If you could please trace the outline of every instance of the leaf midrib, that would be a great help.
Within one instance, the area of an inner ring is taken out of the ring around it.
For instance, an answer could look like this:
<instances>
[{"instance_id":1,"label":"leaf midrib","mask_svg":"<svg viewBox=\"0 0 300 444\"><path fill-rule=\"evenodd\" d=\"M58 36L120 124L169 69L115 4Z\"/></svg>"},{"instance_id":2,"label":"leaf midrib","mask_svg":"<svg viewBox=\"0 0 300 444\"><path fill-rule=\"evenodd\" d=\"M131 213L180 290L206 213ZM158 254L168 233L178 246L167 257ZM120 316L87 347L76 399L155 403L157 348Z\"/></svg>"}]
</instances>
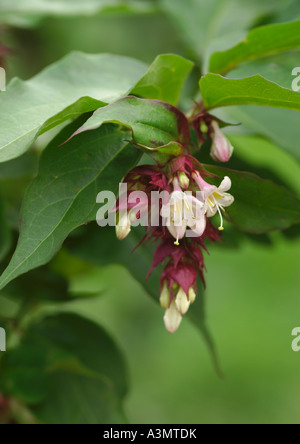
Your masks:
<instances>
[{"instance_id":1,"label":"leaf midrib","mask_svg":"<svg viewBox=\"0 0 300 444\"><path fill-rule=\"evenodd\" d=\"M62 222L68 213L75 201L82 192L97 180L102 172L108 167L111 163L128 145L127 143L116 152L114 156L110 158L109 163L108 161L100 171L99 169L99 174L90 181L75 195L70 204L56 225L41 242L31 253L29 256L28 256L13 269L0 284L0 289L3 289L8 282L10 281L10 277L28 261L40 248L53 234L58 227Z\"/></svg>"}]
</instances>

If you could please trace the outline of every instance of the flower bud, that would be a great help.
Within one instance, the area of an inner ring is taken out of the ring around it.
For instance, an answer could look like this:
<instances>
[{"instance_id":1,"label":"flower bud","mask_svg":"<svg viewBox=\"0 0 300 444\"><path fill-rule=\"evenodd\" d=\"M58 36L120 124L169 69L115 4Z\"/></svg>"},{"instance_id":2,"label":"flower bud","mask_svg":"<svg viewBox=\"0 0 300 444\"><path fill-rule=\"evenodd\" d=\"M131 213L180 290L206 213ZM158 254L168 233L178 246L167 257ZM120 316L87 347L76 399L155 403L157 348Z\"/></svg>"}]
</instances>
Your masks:
<instances>
[{"instance_id":1,"label":"flower bud","mask_svg":"<svg viewBox=\"0 0 300 444\"><path fill-rule=\"evenodd\" d=\"M190 184L190 181L188 177L184 172L180 172L179 175L179 183L180 187L184 189L188 189Z\"/></svg>"},{"instance_id":2,"label":"flower bud","mask_svg":"<svg viewBox=\"0 0 300 444\"><path fill-rule=\"evenodd\" d=\"M125 211L119 219L119 221L116 227L116 235L119 240L123 240L127 237L131 230L131 225L129 220L128 215Z\"/></svg>"},{"instance_id":3,"label":"flower bud","mask_svg":"<svg viewBox=\"0 0 300 444\"><path fill-rule=\"evenodd\" d=\"M211 156L215 161L220 162L225 162L229 161L233 153L234 149L230 142L220 129L218 124L215 120L212 124L213 131L212 140Z\"/></svg>"},{"instance_id":4,"label":"flower bud","mask_svg":"<svg viewBox=\"0 0 300 444\"><path fill-rule=\"evenodd\" d=\"M175 301L173 300L170 306L166 311L164 316L164 320L165 326L168 331L168 332L173 333L179 328L182 318L181 314L178 311L176 307Z\"/></svg>"},{"instance_id":5,"label":"flower bud","mask_svg":"<svg viewBox=\"0 0 300 444\"><path fill-rule=\"evenodd\" d=\"M163 285L160 297L160 304L163 309L166 310L168 309L170 300L170 292L167 286L166 281Z\"/></svg>"},{"instance_id":6,"label":"flower bud","mask_svg":"<svg viewBox=\"0 0 300 444\"><path fill-rule=\"evenodd\" d=\"M190 305L190 301L188 299L186 294L182 288L180 286L180 288L176 296L175 302L178 312L183 315L188 311Z\"/></svg>"},{"instance_id":7,"label":"flower bud","mask_svg":"<svg viewBox=\"0 0 300 444\"><path fill-rule=\"evenodd\" d=\"M192 305L195 301L196 297L196 293L193 287L190 287L188 297L189 295L189 300Z\"/></svg>"},{"instance_id":8,"label":"flower bud","mask_svg":"<svg viewBox=\"0 0 300 444\"><path fill-rule=\"evenodd\" d=\"M206 134L208 133L209 129L206 123L205 122L201 122L200 127L201 133Z\"/></svg>"}]
</instances>

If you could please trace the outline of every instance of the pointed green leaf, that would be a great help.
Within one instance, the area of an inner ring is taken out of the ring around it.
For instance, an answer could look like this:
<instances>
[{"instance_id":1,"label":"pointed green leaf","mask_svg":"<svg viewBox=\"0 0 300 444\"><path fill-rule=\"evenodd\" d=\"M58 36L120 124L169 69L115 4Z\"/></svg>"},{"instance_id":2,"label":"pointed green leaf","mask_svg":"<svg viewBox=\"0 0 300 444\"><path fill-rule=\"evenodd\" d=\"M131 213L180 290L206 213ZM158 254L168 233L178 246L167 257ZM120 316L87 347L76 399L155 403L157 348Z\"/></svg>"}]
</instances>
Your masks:
<instances>
[{"instance_id":1,"label":"pointed green leaf","mask_svg":"<svg viewBox=\"0 0 300 444\"><path fill-rule=\"evenodd\" d=\"M243 126L247 131L251 131L255 134L259 134L269 139L282 148L300 160L300 151L298 142L299 134L298 124L299 120L299 115L297 111L281 109L260 107L256 106L241 106L239 107L231 107L223 110L226 114L225 118L234 121L242 122ZM297 77L292 75L292 69L295 65L295 58L300 53L288 53L266 58L258 61L245 63L227 75L231 78L243 78L255 75L258 73L267 79L285 88L291 88L292 82Z\"/></svg>"},{"instance_id":2,"label":"pointed green leaf","mask_svg":"<svg viewBox=\"0 0 300 444\"><path fill-rule=\"evenodd\" d=\"M194 65L193 63L177 55L159 55L152 64L147 72L137 84L131 92L134 95L150 99L155 99L167 102L173 105L177 105L185 82Z\"/></svg>"},{"instance_id":3,"label":"pointed green leaf","mask_svg":"<svg viewBox=\"0 0 300 444\"><path fill-rule=\"evenodd\" d=\"M140 146L153 153L157 152L159 161L159 157L160 148L162 148L162 163L172 156L178 156L182 151L182 145L187 144L189 140L189 124L183 113L181 113L178 109L167 103L155 100L141 99L134 97L127 97L112 104L97 110L93 115L77 132L78 133L101 127L104 122L116 122L127 126L132 129L134 142Z\"/></svg>"},{"instance_id":4,"label":"pointed green leaf","mask_svg":"<svg viewBox=\"0 0 300 444\"><path fill-rule=\"evenodd\" d=\"M216 41L218 49L227 41L231 44L241 37L242 33L246 32L256 24L257 20L264 16L276 13L286 0L208 0L157 0L161 7L174 23L179 34L191 50L198 56L205 54L210 48L211 43Z\"/></svg>"},{"instance_id":5,"label":"pointed green leaf","mask_svg":"<svg viewBox=\"0 0 300 444\"><path fill-rule=\"evenodd\" d=\"M92 111L127 94L146 71L147 66L142 63L130 58L106 54L98 55L91 55L75 52L47 68L29 81L14 79L8 86L6 92L0 95L0 162L4 162L19 156L27 150L39 134L67 120L85 112Z\"/></svg>"},{"instance_id":6,"label":"pointed green leaf","mask_svg":"<svg viewBox=\"0 0 300 444\"><path fill-rule=\"evenodd\" d=\"M208 110L223 107L237 105L256 105L294 110L300 110L300 93L283 88L259 75L242 79L228 79L216 74L208 74L200 80L200 87L204 104Z\"/></svg>"},{"instance_id":7,"label":"pointed green leaf","mask_svg":"<svg viewBox=\"0 0 300 444\"><path fill-rule=\"evenodd\" d=\"M70 232L75 228L90 221L95 220L98 207L96 203L96 195L103 190L109 190L117 194L120 181L127 172L138 162L140 155L138 150L123 140L130 139L130 134L123 131L113 125L106 125L97 130L86 132L75 137L62 146L62 142L68 139L78 126L76 122L63 130L47 148L41 158L39 174L30 187L24 200L21 217L21 233L17 248L10 263L0 279L0 287L2 288L19 275L48 262L59 249L61 245Z\"/></svg>"},{"instance_id":8,"label":"pointed green leaf","mask_svg":"<svg viewBox=\"0 0 300 444\"><path fill-rule=\"evenodd\" d=\"M233 69L240 64L248 61L255 60L268 56L291 50L300 48L300 20L289 23L272 25L256 28L249 33L245 40L244 40L232 48L226 51L214 53L211 57L209 67L209 71L214 73L225 74Z\"/></svg>"},{"instance_id":9,"label":"pointed green leaf","mask_svg":"<svg viewBox=\"0 0 300 444\"><path fill-rule=\"evenodd\" d=\"M72 0L72 3L68 0L28 0L24 1L16 0L1 0L0 13L0 19L1 23L15 24L22 25L26 25L26 20L36 20L48 16L68 17L81 16L93 16L97 14L116 12L131 13L150 13L156 10L150 0L138 1L140 0L84 0Z\"/></svg>"}]
</instances>

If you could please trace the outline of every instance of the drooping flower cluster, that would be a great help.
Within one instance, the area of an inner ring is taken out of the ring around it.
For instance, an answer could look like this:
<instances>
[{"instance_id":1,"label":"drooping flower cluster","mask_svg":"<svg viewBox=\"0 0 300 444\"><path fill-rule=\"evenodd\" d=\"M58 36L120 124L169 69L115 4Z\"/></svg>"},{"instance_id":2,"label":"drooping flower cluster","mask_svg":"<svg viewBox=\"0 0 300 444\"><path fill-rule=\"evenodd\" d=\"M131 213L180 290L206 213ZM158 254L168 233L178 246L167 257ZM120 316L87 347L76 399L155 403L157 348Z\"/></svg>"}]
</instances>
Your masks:
<instances>
[{"instance_id":1,"label":"drooping flower cluster","mask_svg":"<svg viewBox=\"0 0 300 444\"><path fill-rule=\"evenodd\" d=\"M167 330L172 333L177 330L184 315L195 300L197 295L197 283L198 275L205 284L204 275L205 268L203 250L207 251L205 241L220 241L220 231L224 230L223 221L223 214L226 208L234 202L233 196L228 193L231 187L231 180L226 176L219 187L209 184L206 180L211 176L195 158L189 155L183 155L173 160L164 168L157 166L141 166L134 169L128 174L124 180L128 188L126 194L120 197L117 208L119 215L119 222L116 229L118 239L123 239L129 234L132 225L145 217L149 220L149 215L157 214L159 223L154 225L150 223L146 230L146 235L144 240L153 239L160 242L154 253L153 264L148 274L147 279L154 269L163 263L164 267L161 277L160 289L161 293L160 300L161 306L165 311L164 320ZM163 193L158 205L152 202L153 192ZM210 219L219 213L220 222L218 230ZM138 195L138 202L134 201L135 191L144 192Z\"/></svg>"}]
</instances>

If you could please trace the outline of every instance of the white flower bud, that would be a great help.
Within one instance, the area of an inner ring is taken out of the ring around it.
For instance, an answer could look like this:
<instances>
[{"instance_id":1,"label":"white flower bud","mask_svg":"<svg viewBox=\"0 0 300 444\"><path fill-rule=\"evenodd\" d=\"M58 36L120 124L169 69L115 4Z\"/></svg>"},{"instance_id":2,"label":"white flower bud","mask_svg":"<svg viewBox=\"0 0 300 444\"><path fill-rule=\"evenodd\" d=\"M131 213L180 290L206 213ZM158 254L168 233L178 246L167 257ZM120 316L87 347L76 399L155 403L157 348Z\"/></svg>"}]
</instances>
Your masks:
<instances>
[{"instance_id":1,"label":"white flower bud","mask_svg":"<svg viewBox=\"0 0 300 444\"><path fill-rule=\"evenodd\" d=\"M170 300L170 292L168 287L167 286L166 281L163 285L163 286L160 297L160 304L163 309L166 310L168 309Z\"/></svg>"},{"instance_id":2,"label":"white flower bud","mask_svg":"<svg viewBox=\"0 0 300 444\"><path fill-rule=\"evenodd\" d=\"M173 333L179 328L182 318L181 314L178 311L176 307L175 301L173 300L170 306L166 311L164 316L164 320L165 326L168 331L168 332Z\"/></svg>"},{"instance_id":3,"label":"white flower bud","mask_svg":"<svg viewBox=\"0 0 300 444\"><path fill-rule=\"evenodd\" d=\"M230 142L220 129L218 124L215 120L212 124L212 125L214 132L212 138L213 143L212 145L211 152L211 156L215 161L220 162L225 162L229 161L233 153L234 149Z\"/></svg>"},{"instance_id":4,"label":"white flower bud","mask_svg":"<svg viewBox=\"0 0 300 444\"><path fill-rule=\"evenodd\" d=\"M184 315L188 310L190 305L190 301L188 299L186 294L182 288L180 286L180 288L176 296L175 302L177 310L178 310L180 314Z\"/></svg>"},{"instance_id":5,"label":"white flower bud","mask_svg":"<svg viewBox=\"0 0 300 444\"><path fill-rule=\"evenodd\" d=\"M119 240L123 240L127 237L131 230L131 225L129 220L128 215L125 211L120 218L118 223L116 227L116 235Z\"/></svg>"},{"instance_id":6,"label":"white flower bud","mask_svg":"<svg viewBox=\"0 0 300 444\"><path fill-rule=\"evenodd\" d=\"M189 292L189 300L192 305L195 301L196 297L196 293L193 287L190 287Z\"/></svg>"}]
</instances>

